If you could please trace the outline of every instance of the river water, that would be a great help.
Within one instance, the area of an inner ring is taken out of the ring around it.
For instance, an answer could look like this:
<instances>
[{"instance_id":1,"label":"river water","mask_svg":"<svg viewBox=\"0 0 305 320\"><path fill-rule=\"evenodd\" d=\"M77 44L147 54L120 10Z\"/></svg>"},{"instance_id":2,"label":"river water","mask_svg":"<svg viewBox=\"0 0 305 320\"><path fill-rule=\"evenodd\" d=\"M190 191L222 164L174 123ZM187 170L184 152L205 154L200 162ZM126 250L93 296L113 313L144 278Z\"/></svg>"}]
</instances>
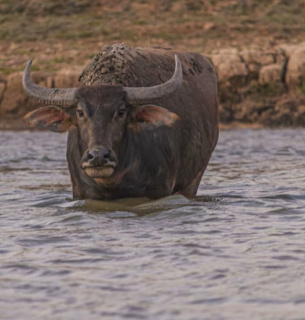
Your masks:
<instances>
[{"instance_id":1,"label":"river water","mask_svg":"<svg viewBox=\"0 0 305 320\"><path fill-rule=\"evenodd\" d=\"M202 181L196 198L188 199L181 196L174 196L155 201L136 199L111 202L87 201L73 201L65 156L66 135L43 132L0 132L0 319L53 319L155 319L233 319L305 319L305 130L293 130L230 130L221 132L219 142Z\"/></svg>"}]
</instances>

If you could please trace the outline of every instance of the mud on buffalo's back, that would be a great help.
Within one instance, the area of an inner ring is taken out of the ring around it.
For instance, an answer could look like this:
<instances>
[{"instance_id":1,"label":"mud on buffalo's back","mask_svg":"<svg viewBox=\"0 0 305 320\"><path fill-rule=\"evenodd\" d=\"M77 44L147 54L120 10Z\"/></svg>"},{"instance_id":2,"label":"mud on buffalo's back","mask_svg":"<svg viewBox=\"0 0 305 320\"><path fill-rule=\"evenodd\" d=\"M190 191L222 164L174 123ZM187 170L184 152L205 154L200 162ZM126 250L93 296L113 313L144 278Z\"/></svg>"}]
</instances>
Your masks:
<instances>
[{"instance_id":1,"label":"mud on buffalo's back","mask_svg":"<svg viewBox=\"0 0 305 320\"><path fill-rule=\"evenodd\" d=\"M91 61L80 75L79 80L81 85L89 85L106 83L111 84L121 84L128 87L133 87L153 86L165 82L172 76L175 67L174 58L175 53L172 49L154 48L136 48L127 46L123 44L115 44L103 47L99 53ZM216 94L217 89L215 72L213 67L207 59L201 55L196 53L178 53L179 57L182 63L183 71L183 80L190 83L192 85L197 84L200 89L205 88L209 93Z\"/></svg>"}]
</instances>

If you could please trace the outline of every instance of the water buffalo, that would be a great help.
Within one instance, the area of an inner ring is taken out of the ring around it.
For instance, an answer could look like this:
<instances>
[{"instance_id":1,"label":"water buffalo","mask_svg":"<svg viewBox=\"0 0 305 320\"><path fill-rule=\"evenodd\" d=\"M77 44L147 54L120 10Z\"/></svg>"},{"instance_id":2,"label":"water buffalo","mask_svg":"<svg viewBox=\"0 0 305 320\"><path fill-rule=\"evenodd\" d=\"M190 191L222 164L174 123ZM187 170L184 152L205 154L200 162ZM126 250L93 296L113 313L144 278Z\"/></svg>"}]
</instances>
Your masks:
<instances>
[{"instance_id":1,"label":"water buffalo","mask_svg":"<svg viewBox=\"0 0 305 320\"><path fill-rule=\"evenodd\" d=\"M218 139L218 122L217 81L214 69L209 61L198 53L178 53L170 50L150 48L133 48L133 55L124 47L120 52L121 63L117 69L113 66L108 68L107 77L114 80L111 84L95 81L91 74L86 84L82 84L77 88L58 89L42 87L34 83L31 77L31 59L27 64L23 76L23 86L27 95L47 105L26 115L25 119L30 126L43 128L57 132L69 131L67 146L67 158L73 189L73 198L78 199L92 199L107 200L130 197L147 197L153 199L178 193L187 196L194 196ZM105 68L97 72L99 79L103 79ZM117 73L121 76L121 84L115 83ZM135 73L142 71L143 78ZM96 66L91 70L98 70Z\"/></svg>"}]
</instances>

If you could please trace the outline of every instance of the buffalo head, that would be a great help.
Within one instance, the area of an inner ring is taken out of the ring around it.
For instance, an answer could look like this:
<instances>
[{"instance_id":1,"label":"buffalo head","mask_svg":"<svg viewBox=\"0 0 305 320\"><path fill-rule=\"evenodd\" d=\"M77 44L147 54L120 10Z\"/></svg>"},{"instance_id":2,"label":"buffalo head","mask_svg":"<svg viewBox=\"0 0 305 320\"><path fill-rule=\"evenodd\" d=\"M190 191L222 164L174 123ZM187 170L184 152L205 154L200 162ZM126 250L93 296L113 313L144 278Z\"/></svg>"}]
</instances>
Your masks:
<instances>
[{"instance_id":1,"label":"buffalo head","mask_svg":"<svg viewBox=\"0 0 305 320\"><path fill-rule=\"evenodd\" d=\"M135 132L164 125L170 126L179 118L176 114L158 106L150 104L151 102L174 93L180 86L182 82L182 68L178 56L175 54L175 72L171 79L162 84L151 87L126 87L119 85L104 85L82 86L78 88L58 89L40 87L32 81L30 69L31 69L32 59L28 62L23 75L23 86L27 95L47 105L26 115L25 119L30 126L43 128L57 132L64 132L68 130L77 130L78 144L82 157L79 166L85 171L87 175L98 183L106 183L107 179L112 176L115 170L119 165L118 155L126 130L131 130Z\"/></svg>"}]
</instances>

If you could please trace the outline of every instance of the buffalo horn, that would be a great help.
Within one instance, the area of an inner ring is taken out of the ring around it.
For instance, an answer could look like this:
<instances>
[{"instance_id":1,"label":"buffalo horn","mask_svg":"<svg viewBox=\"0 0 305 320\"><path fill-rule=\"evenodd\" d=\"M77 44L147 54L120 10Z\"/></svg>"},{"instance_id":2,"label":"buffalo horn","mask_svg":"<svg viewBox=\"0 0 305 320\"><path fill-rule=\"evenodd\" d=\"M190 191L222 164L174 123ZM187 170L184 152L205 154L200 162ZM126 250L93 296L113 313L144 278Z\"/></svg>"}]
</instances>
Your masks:
<instances>
[{"instance_id":1,"label":"buffalo horn","mask_svg":"<svg viewBox=\"0 0 305 320\"><path fill-rule=\"evenodd\" d=\"M128 99L131 104L144 103L152 102L153 101L169 95L173 93L181 86L182 82L183 74L182 70L181 63L177 55L175 53L175 70L173 75L171 79L166 82L162 84L150 87L123 87L127 94Z\"/></svg>"},{"instance_id":2,"label":"buffalo horn","mask_svg":"<svg viewBox=\"0 0 305 320\"><path fill-rule=\"evenodd\" d=\"M34 83L31 76L31 71L32 59L30 59L27 64L24 71L22 79L23 88L27 95L45 104L57 105L64 106L70 106L75 104L75 95L77 88L58 89L54 88L53 89L42 87Z\"/></svg>"}]
</instances>

